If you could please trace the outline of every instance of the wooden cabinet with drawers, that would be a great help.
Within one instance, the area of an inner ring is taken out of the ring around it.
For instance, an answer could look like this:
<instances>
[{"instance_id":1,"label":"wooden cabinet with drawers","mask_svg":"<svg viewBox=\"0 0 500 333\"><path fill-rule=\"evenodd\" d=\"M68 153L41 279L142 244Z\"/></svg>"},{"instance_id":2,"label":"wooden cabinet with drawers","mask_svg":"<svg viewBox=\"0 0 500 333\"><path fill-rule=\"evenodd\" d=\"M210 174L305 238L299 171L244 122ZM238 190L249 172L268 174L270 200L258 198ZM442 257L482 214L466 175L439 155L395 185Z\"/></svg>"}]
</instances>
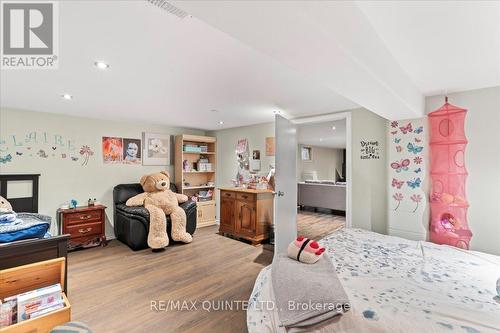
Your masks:
<instances>
[{"instance_id":1,"label":"wooden cabinet with drawers","mask_svg":"<svg viewBox=\"0 0 500 333\"><path fill-rule=\"evenodd\" d=\"M76 248L97 246L102 245L106 245L105 226L105 212L106 206L100 205L79 207L72 209L59 209L57 212L57 216L60 234L70 234L70 239L68 242L68 249L71 250Z\"/></svg>"},{"instance_id":2,"label":"wooden cabinet with drawers","mask_svg":"<svg viewBox=\"0 0 500 333\"><path fill-rule=\"evenodd\" d=\"M273 198L272 191L268 190L256 190L232 188L222 188L220 194L220 221L219 234L228 234L249 240L255 245L270 237L269 236L269 227L272 223L273 219Z\"/></svg>"}]
</instances>

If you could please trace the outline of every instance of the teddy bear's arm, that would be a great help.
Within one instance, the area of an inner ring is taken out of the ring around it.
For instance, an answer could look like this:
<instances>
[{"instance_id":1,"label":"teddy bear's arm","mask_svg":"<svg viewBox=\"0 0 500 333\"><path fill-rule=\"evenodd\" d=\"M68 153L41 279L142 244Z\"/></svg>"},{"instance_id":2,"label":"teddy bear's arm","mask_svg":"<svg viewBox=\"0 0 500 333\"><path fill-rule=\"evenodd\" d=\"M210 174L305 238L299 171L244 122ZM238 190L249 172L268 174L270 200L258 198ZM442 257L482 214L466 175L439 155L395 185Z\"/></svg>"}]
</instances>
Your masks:
<instances>
[{"instance_id":1,"label":"teddy bear's arm","mask_svg":"<svg viewBox=\"0 0 500 333\"><path fill-rule=\"evenodd\" d=\"M147 193L141 193L137 195L128 199L126 202L126 206L143 206L146 198L147 197Z\"/></svg>"},{"instance_id":2,"label":"teddy bear's arm","mask_svg":"<svg viewBox=\"0 0 500 333\"><path fill-rule=\"evenodd\" d=\"M189 198L187 198L189 197L183 194L175 193L177 198L178 202L181 203L187 202Z\"/></svg>"}]
</instances>

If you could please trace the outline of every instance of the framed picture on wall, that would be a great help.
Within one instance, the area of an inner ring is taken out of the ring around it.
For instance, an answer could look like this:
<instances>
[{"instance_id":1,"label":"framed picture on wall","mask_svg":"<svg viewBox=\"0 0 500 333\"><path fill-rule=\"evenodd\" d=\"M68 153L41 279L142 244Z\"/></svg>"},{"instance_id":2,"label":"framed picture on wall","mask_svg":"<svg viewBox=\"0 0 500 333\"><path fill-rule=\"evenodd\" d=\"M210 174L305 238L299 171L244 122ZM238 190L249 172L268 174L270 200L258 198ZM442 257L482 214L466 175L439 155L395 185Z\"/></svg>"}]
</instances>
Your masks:
<instances>
[{"instance_id":1,"label":"framed picture on wall","mask_svg":"<svg viewBox=\"0 0 500 333\"><path fill-rule=\"evenodd\" d=\"M266 156L275 156L275 137L266 137L265 141L266 151Z\"/></svg>"},{"instance_id":2,"label":"framed picture on wall","mask_svg":"<svg viewBox=\"0 0 500 333\"><path fill-rule=\"evenodd\" d=\"M102 148L103 162L106 164L114 164L121 163L123 158L123 143L122 138L118 137L102 137Z\"/></svg>"},{"instance_id":3,"label":"framed picture on wall","mask_svg":"<svg viewBox=\"0 0 500 333\"><path fill-rule=\"evenodd\" d=\"M131 164L140 165L141 163L141 158L142 154L141 150L142 147L141 140L139 139L123 138L123 163L126 164Z\"/></svg>"},{"instance_id":4,"label":"framed picture on wall","mask_svg":"<svg viewBox=\"0 0 500 333\"><path fill-rule=\"evenodd\" d=\"M150 166L163 166L170 165L170 135L164 134L153 133L149 133L143 132L143 136L142 140L143 146L143 150L142 159L143 165Z\"/></svg>"},{"instance_id":5,"label":"framed picture on wall","mask_svg":"<svg viewBox=\"0 0 500 333\"><path fill-rule=\"evenodd\" d=\"M301 146L301 160L304 161L312 161L312 147L305 146Z\"/></svg>"}]
</instances>

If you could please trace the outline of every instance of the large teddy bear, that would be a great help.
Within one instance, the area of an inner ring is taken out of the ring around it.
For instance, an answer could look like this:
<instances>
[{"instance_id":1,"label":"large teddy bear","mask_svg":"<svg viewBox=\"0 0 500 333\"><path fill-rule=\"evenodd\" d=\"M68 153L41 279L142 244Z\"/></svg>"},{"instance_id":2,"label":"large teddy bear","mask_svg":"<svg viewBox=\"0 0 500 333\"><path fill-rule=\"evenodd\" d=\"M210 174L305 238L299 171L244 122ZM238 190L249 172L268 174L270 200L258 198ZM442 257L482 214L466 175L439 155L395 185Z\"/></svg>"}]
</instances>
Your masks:
<instances>
[{"instance_id":1,"label":"large teddy bear","mask_svg":"<svg viewBox=\"0 0 500 333\"><path fill-rule=\"evenodd\" d=\"M143 206L149 211L150 217L150 221L149 232L147 241L149 246L154 250L158 250L168 246L169 240L166 229L166 214L170 215L172 227L171 234L173 240L188 243L192 242L192 236L186 230L186 215L183 209L179 207L179 203L187 202L188 198L186 195L175 193L170 190L170 177L167 171L146 175L141 178L140 182L145 192L128 199L126 203L127 206Z\"/></svg>"}]
</instances>

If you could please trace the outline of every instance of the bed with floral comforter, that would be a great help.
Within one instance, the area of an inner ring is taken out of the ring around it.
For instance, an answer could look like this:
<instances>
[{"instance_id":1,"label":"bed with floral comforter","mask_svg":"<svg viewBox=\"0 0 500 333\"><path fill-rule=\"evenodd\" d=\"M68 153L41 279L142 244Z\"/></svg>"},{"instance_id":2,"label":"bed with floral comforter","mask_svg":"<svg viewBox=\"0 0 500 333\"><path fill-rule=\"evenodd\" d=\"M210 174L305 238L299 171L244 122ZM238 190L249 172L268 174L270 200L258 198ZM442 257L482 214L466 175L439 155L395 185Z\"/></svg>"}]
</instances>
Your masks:
<instances>
[{"instance_id":1,"label":"bed with floral comforter","mask_svg":"<svg viewBox=\"0 0 500 333\"><path fill-rule=\"evenodd\" d=\"M500 301L496 289L496 282L500 275L500 257L483 253L436 245L428 242L419 242L379 234L359 229L342 229L324 238L319 242L328 250L324 253L332 260L339 278L350 300L352 309L335 321L316 326L312 331L317 332L453 332L475 333L484 332L500 332ZM247 315L247 325L250 332L260 333L273 332L286 332L279 324L277 310L273 308L273 290L271 284L270 265L260 272L251 295Z\"/></svg>"}]
</instances>

